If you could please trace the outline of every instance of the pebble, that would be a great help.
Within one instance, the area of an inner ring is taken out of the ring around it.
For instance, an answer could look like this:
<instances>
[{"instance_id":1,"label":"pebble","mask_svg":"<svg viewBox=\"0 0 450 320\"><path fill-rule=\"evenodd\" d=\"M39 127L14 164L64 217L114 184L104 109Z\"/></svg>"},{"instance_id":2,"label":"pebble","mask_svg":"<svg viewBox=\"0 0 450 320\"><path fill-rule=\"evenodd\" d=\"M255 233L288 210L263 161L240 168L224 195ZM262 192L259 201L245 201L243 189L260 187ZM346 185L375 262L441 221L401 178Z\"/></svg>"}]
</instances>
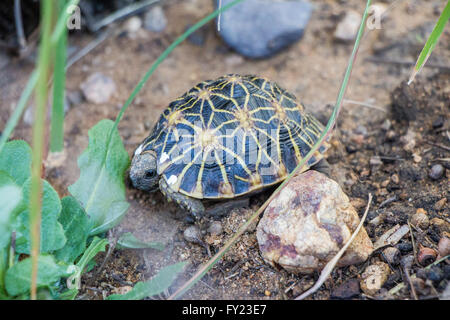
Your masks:
<instances>
[{"instance_id":1,"label":"pebble","mask_svg":"<svg viewBox=\"0 0 450 320\"><path fill-rule=\"evenodd\" d=\"M206 40L207 33L207 29L203 27L203 28L198 29L193 33L188 36L187 40L191 43L197 46L203 46ZM187 25L185 29L185 30L189 29L192 25Z\"/></svg>"},{"instance_id":2,"label":"pebble","mask_svg":"<svg viewBox=\"0 0 450 320\"><path fill-rule=\"evenodd\" d=\"M144 18L144 28L150 31L157 32L161 32L166 28L167 24L167 19L161 6L153 6L145 13Z\"/></svg>"},{"instance_id":3,"label":"pebble","mask_svg":"<svg viewBox=\"0 0 450 320\"><path fill-rule=\"evenodd\" d=\"M213 221L209 226L207 230L210 234L215 235L219 235L223 232L223 228L221 223L218 221Z\"/></svg>"},{"instance_id":4,"label":"pebble","mask_svg":"<svg viewBox=\"0 0 450 320\"><path fill-rule=\"evenodd\" d=\"M381 128L382 129L386 131L387 131L391 128L391 124L392 125L390 120L388 119L387 119L382 123Z\"/></svg>"},{"instance_id":5,"label":"pebble","mask_svg":"<svg viewBox=\"0 0 450 320\"><path fill-rule=\"evenodd\" d=\"M356 11L352 10L348 10L345 14L344 18L339 22L337 26L335 31L334 36L337 40L348 42L353 41L356 37L361 22L362 16Z\"/></svg>"},{"instance_id":6,"label":"pebble","mask_svg":"<svg viewBox=\"0 0 450 320\"><path fill-rule=\"evenodd\" d=\"M434 249L426 247L421 247L418 253L417 258L418 262L423 266L427 266L428 265L435 261L437 256L437 252Z\"/></svg>"},{"instance_id":7,"label":"pebble","mask_svg":"<svg viewBox=\"0 0 450 320\"><path fill-rule=\"evenodd\" d=\"M407 133L404 136L400 137L400 143L401 141L403 145L403 149L406 151L413 151L413 150L416 145L416 134L412 129L408 129Z\"/></svg>"},{"instance_id":8,"label":"pebble","mask_svg":"<svg viewBox=\"0 0 450 320\"><path fill-rule=\"evenodd\" d=\"M139 17L135 16L133 16L126 21L124 27L127 32L131 34L135 33L142 28L142 21Z\"/></svg>"},{"instance_id":9,"label":"pebble","mask_svg":"<svg viewBox=\"0 0 450 320\"><path fill-rule=\"evenodd\" d=\"M438 211L443 209L447 202L447 198L443 198L441 199L434 204L434 209Z\"/></svg>"},{"instance_id":10,"label":"pebble","mask_svg":"<svg viewBox=\"0 0 450 320\"><path fill-rule=\"evenodd\" d=\"M100 104L108 102L112 95L116 89L116 86L113 80L109 77L99 72L97 72L90 75L80 86L84 96L90 102L96 104Z\"/></svg>"},{"instance_id":11,"label":"pebble","mask_svg":"<svg viewBox=\"0 0 450 320\"><path fill-rule=\"evenodd\" d=\"M411 224L415 226L420 228L420 229L424 230L428 228L430 222L426 211L422 208L418 208L420 209L417 209L415 214L411 217Z\"/></svg>"},{"instance_id":12,"label":"pebble","mask_svg":"<svg viewBox=\"0 0 450 320\"><path fill-rule=\"evenodd\" d=\"M241 54L250 58L262 58L270 56L280 51L300 39L303 34L312 12L313 6L305 0L284 1L262 0L249 0L240 3L221 14L219 34L228 45ZM222 0L222 7L233 1L231 0ZM216 8L219 4L220 0L216 0Z\"/></svg>"},{"instance_id":13,"label":"pebble","mask_svg":"<svg viewBox=\"0 0 450 320\"><path fill-rule=\"evenodd\" d=\"M448 255L450 255L450 239L446 237L442 237L444 238L441 238L438 244L438 249L439 257L442 258Z\"/></svg>"},{"instance_id":14,"label":"pebble","mask_svg":"<svg viewBox=\"0 0 450 320\"><path fill-rule=\"evenodd\" d=\"M387 247L387 248L383 250L383 255L388 263L394 266L399 264L401 256L400 250L395 247Z\"/></svg>"},{"instance_id":15,"label":"pebble","mask_svg":"<svg viewBox=\"0 0 450 320\"><path fill-rule=\"evenodd\" d=\"M433 180L439 180L444 174L445 168L440 164L436 164L434 165L433 165L429 173L429 177Z\"/></svg>"},{"instance_id":16,"label":"pebble","mask_svg":"<svg viewBox=\"0 0 450 320\"><path fill-rule=\"evenodd\" d=\"M432 218L430 221L432 225L436 227L442 233L446 232L450 232L450 223L442 219L438 218Z\"/></svg>"},{"instance_id":17,"label":"pebble","mask_svg":"<svg viewBox=\"0 0 450 320\"><path fill-rule=\"evenodd\" d=\"M380 157L378 156L374 156L372 157L371 157L369 162L371 166L373 166L382 165L383 163Z\"/></svg>"},{"instance_id":18,"label":"pebble","mask_svg":"<svg viewBox=\"0 0 450 320\"><path fill-rule=\"evenodd\" d=\"M186 228L183 234L184 238L187 242L199 244L203 244L202 237L201 233L199 229L196 225L194 225L187 228Z\"/></svg>"},{"instance_id":19,"label":"pebble","mask_svg":"<svg viewBox=\"0 0 450 320\"><path fill-rule=\"evenodd\" d=\"M376 295L388 278L390 271L389 265L383 262L376 262L375 264L369 265L361 275L360 286L362 291L367 294L371 296Z\"/></svg>"},{"instance_id":20,"label":"pebble","mask_svg":"<svg viewBox=\"0 0 450 320\"><path fill-rule=\"evenodd\" d=\"M403 253L407 253L412 251L413 247L411 243L407 242L403 242L396 245L397 248Z\"/></svg>"},{"instance_id":21,"label":"pebble","mask_svg":"<svg viewBox=\"0 0 450 320\"><path fill-rule=\"evenodd\" d=\"M397 174L393 174L391 177L392 182L396 184L398 184L400 181L399 176Z\"/></svg>"},{"instance_id":22,"label":"pebble","mask_svg":"<svg viewBox=\"0 0 450 320\"><path fill-rule=\"evenodd\" d=\"M437 129L443 126L445 121L444 118L445 117L440 116L436 118L432 123L432 127L435 129Z\"/></svg>"},{"instance_id":23,"label":"pebble","mask_svg":"<svg viewBox=\"0 0 450 320\"><path fill-rule=\"evenodd\" d=\"M346 281L337 287L331 292L331 296L332 298L343 299L349 299L356 296L360 294L360 285L358 279L351 279Z\"/></svg>"},{"instance_id":24,"label":"pebble","mask_svg":"<svg viewBox=\"0 0 450 320\"><path fill-rule=\"evenodd\" d=\"M349 239L359 223L358 215L348 198L337 183L323 174L312 169L293 178L275 199L271 201L258 225L256 234L262 256L266 262L273 266L278 265L293 273L311 273L321 269L327 264ZM337 265L344 266L361 263L366 260L373 250L373 245L364 228L362 228Z\"/></svg>"}]
</instances>

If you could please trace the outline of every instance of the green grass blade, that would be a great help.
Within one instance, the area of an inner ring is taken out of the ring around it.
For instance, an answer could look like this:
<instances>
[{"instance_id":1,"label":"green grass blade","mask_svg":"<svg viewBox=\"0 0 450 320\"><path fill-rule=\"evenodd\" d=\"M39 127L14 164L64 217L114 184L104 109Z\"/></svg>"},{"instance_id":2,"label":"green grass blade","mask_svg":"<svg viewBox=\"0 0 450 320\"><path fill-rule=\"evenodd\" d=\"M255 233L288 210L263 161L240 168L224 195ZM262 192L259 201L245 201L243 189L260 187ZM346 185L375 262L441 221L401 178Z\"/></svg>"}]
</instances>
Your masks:
<instances>
[{"instance_id":1,"label":"green grass blade","mask_svg":"<svg viewBox=\"0 0 450 320\"><path fill-rule=\"evenodd\" d=\"M49 77L51 46L50 40L53 14L53 4L51 0L41 0L41 37L38 62L39 78L36 87L36 108L34 113L32 163L32 169L30 203L30 238L32 239L31 252L32 275L31 276L31 299L36 300L36 290L38 266L38 260L40 244L41 197L42 193L42 182L41 178L44 141L44 133L48 91L47 81Z\"/></svg>"},{"instance_id":2,"label":"green grass blade","mask_svg":"<svg viewBox=\"0 0 450 320\"><path fill-rule=\"evenodd\" d=\"M56 43L55 50L54 76L53 97L51 124L50 139L50 152L58 152L63 150L64 142L64 98L66 77L65 70L67 46L67 38L68 32L67 28L63 28L63 31ZM64 4L66 0L60 0L57 4L59 8L59 13L61 14L65 8Z\"/></svg>"},{"instance_id":3,"label":"green grass blade","mask_svg":"<svg viewBox=\"0 0 450 320\"><path fill-rule=\"evenodd\" d=\"M450 18L450 1L448 1L444 9L435 26L428 39L419 56L415 66L408 81L408 86L415 78L415 76L419 73L430 56L436 45L444 29L446 24Z\"/></svg>"},{"instance_id":4,"label":"green grass blade","mask_svg":"<svg viewBox=\"0 0 450 320\"><path fill-rule=\"evenodd\" d=\"M273 199L277 196L290 180L307 162L318 149L326 138L330 133L336 122L337 117L342 106L342 102L346 91L351 74L352 69L358 50L361 39L364 32L365 26L371 2L371 0L367 0L366 6L355 42L340 89L335 106L326 126L319 139L311 149L307 155L302 159L294 170L280 185L269 198L247 221L219 251L218 253L205 264L183 285L167 299L176 299L180 297L204 276L222 257L264 210Z\"/></svg>"},{"instance_id":5,"label":"green grass blade","mask_svg":"<svg viewBox=\"0 0 450 320\"><path fill-rule=\"evenodd\" d=\"M0 138L0 154L9 137L16 126L22 114L33 91L39 77L38 71L36 68L32 73L22 93L13 113L9 119L2 134Z\"/></svg>"}]
</instances>

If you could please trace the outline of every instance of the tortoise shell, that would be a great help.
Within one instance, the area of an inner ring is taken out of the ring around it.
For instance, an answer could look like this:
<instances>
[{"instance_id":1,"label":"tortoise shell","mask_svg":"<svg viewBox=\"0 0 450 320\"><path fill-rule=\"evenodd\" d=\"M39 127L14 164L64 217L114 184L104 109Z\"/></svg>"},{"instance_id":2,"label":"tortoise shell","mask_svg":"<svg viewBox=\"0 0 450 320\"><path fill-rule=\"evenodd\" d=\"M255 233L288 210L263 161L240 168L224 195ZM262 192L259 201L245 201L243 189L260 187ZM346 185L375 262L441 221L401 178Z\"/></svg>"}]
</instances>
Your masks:
<instances>
[{"instance_id":1,"label":"tortoise shell","mask_svg":"<svg viewBox=\"0 0 450 320\"><path fill-rule=\"evenodd\" d=\"M164 178L172 190L197 199L216 199L236 197L283 181L309 151L318 139L323 129L323 125L305 111L302 105L293 95L267 79L250 75L243 76L232 74L213 80L208 80L200 83L171 103L162 114L149 137L145 139L140 148L143 153L152 150L156 152L158 164L158 174ZM308 162L304 170L316 163L322 158L322 154L329 146L325 142Z\"/></svg>"}]
</instances>

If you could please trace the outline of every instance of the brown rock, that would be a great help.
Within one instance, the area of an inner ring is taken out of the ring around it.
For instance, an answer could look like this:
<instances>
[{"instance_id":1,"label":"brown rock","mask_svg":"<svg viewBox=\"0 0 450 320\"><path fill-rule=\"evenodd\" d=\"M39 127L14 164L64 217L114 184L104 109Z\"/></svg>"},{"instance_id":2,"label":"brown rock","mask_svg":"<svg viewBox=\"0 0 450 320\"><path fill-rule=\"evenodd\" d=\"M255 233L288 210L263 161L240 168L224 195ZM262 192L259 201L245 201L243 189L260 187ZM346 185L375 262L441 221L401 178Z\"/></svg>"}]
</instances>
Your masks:
<instances>
[{"instance_id":1,"label":"brown rock","mask_svg":"<svg viewBox=\"0 0 450 320\"><path fill-rule=\"evenodd\" d=\"M441 238L438 244L438 249L439 257L442 258L450 254L450 239L446 237L442 237L444 238Z\"/></svg>"},{"instance_id":2,"label":"brown rock","mask_svg":"<svg viewBox=\"0 0 450 320\"><path fill-rule=\"evenodd\" d=\"M441 199L435 203L434 208L434 209L438 211L443 209L447 202L447 198L443 198Z\"/></svg>"},{"instance_id":3,"label":"brown rock","mask_svg":"<svg viewBox=\"0 0 450 320\"><path fill-rule=\"evenodd\" d=\"M350 238L360 221L357 213L338 184L321 173L311 170L293 178L277 197L269 204L257 228L257 237L261 253L266 262L272 265L279 265L291 272L298 273L310 273L323 268L345 244ZM338 267L360 263L366 260L373 250L373 245L363 227L338 263Z\"/></svg>"},{"instance_id":4,"label":"brown rock","mask_svg":"<svg viewBox=\"0 0 450 320\"><path fill-rule=\"evenodd\" d=\"M376 262L376 263L367 267L361 276L360 286L362 291L370 296L374 296L381 288L388 278L390 272L390 268L386 263L382 262Z\"/></svg>"},{"instance_id":5,"label":"brown rock","mask_svg":"<svg viewBox=\"0 0 450 320\"><path fill-rule=\"evenodd\" d=\"M356 279L351 279L347 281L340 285L332 291L331 296L332 298L343 299L349 299L360 294L360 288L359 281Z\"/></svg>"},{"instance_id":6,"label":"brown rock","mask_svg":"<svg viewBox=\"0 0 450 320\"><path fill-rule=\"evenodd\" d=\"M427 215L427 213L423 208L419 208L416 212L411 218L411 224L424 230L425 229L427 229L429 225L429 219Z\"/></svg>"}]
</instances>

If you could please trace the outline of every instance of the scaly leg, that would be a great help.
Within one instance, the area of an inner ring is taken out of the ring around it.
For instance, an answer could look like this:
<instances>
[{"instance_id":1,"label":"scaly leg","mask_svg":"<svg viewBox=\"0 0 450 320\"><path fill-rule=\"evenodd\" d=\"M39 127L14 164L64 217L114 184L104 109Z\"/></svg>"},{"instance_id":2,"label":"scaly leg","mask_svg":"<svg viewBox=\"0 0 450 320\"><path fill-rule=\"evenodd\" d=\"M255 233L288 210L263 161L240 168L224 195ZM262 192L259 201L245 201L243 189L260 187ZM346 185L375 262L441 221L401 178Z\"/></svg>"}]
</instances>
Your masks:
<instances>
[{"instance_id":1,"label":"scaly leg","mask_svg":"<svg viewBox=\"0 0 450 320\"><path fill-rule=\"evenodd\" d=\"M201 201L197 199L189 197L178 192L174 192L168 185L166 181L162 177L159 182L160 190L166 197L169 201L173 201L175 202L194 216L194 218L199 218L205 213L205 209Z\"/></svg>"}]
</instances>

